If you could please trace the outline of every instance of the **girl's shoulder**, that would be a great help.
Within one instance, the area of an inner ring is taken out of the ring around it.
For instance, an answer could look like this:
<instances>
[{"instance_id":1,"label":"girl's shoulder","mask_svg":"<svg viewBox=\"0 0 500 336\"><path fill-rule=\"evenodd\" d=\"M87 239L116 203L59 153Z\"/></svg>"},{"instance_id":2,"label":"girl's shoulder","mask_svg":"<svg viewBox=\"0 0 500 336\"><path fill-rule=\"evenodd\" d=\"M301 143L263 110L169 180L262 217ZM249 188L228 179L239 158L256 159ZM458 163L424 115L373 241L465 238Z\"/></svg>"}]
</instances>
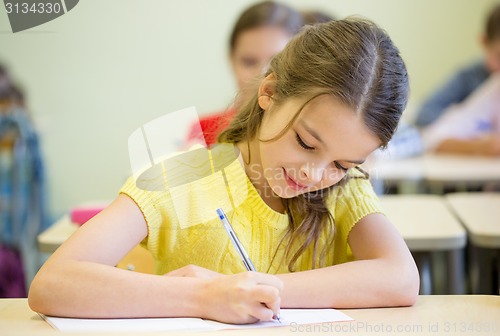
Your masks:
<instances>
[{"instance_id":1,"label":"girl's shoulder","mask_svg":"<svg viewBox=\"0 0 500 336\"><path fill-rule=\"evenodd\" d=\"M344 182L335 187L333 193L330 195L329 200L335 202L342 201L346 202L350 200L360 199L368 197L372 197L377 198L372 185L368 177L360 172L353 172L355 173L350 173L348 179Z\"/></svg>"},{"instance_id":2,"label":"girl's shoulder","mask_svg":"<svg viewBox=\"0 0 500 336\"><path fill-rule=\"evenodd\" d=\"M344 183L336 187L327 200L327 204L330 210L336 219L349 217L351 221L355 222L367 214L377 212L381 212L381 208L379 200L368 177L360 171L354 171L349 173L349 179Z\"/></svg>"}]
</instances>

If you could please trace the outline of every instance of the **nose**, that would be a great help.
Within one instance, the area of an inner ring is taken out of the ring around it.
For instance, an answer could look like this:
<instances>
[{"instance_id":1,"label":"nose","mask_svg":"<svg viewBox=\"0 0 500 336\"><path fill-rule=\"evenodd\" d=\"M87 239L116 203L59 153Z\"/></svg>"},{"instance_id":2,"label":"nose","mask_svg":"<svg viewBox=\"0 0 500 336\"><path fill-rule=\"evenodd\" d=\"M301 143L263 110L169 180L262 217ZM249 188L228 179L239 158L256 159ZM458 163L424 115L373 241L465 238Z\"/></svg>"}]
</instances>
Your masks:
<instances>
[{"instance_id":1,"label":"nose","mask_svg":"<svg viewBox=\"0 0 500 336\"><path fill-rule=\"evenodd\" d=\"M306 184L320 184L331 185L336 183L342 179L346 174L346 172L342 171L335 167L331 164L319 164L307 163L302 166L300 170L300 177L302 181L307 181Z\"/></svg>"},{"instance_id":2,"label":"nose","mask_svg":"<svg viewBox=\"0 0 500 336\"><path fill-rule=\"evenodd\" d=\"M325 175L326 168L327 167L309 162L302 166L300 170L301 174L301 179L305 179L309 183L315 183L313 184L319 183L322 181Z\"/></svg>"}]
</instances>

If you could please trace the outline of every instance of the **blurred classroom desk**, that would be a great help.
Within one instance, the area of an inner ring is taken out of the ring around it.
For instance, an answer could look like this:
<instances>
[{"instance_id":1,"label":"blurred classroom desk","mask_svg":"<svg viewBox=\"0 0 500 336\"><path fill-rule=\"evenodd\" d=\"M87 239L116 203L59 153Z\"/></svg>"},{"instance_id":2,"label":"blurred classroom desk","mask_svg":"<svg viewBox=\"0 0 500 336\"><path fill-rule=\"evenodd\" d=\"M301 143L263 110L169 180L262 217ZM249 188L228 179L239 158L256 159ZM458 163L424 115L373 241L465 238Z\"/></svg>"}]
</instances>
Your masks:
<instances>
[{"instance_id":1,"label":"blurred classroom desk","mask_svg":"<svg viewBox=\"0 0 500 336\"><path fill-rule=\"evenodd\" d=\"M448 208L444 197L436 195L412 194L399 194L397 195L381 195L380 199L383 210L388 218L398 229L415 259L419 268L421 280L420 294L433 294L432 276L431 272L432 252L439 251L446 251L447 259L446 266L448 270L446 274L449 294L465 294L464 249L466 242L466 231Z\"/></svg>"},{"instance_id":2,"label":"blurred classroom desk","mask_svg":"<svg viewBox=\"0 0 500 336\"><path fill-rule=\"evenodd\" d=\"M374 186L374 188L378 194L383 194L386 187L396 187L399 193L413 193L420 190L424 179L423 156L418 156L400 159L393 159L383 155L376 158L370 158L364 167L367 171Z\"/></svg>"},{"instance_id":3,"label":"blurred classroom desk","mask_svg":"<svg viewBox=\"0 0 500 336\"><path fill-rule=\"evenodd\" d=\"M423 184L435 193L441 193L444 187L451 186L466 190L467 187L479 187L491 182L500 182L500 157L487 157L458 155L436 154L426 154L419 156L400 159L392 159L382 154L377 158L371 159L367 167L370 175L376 186L383 182L389 185L395 185L403 193L408 191L413 192L421 188Z\"/></svg>"},{"instance_id":4,"label":"blurred classroom desk","mask_svg":"<svg viewBox=\"0 0 500 336\"><path fill-rule=\"evenodd\" d=\"M434 295L430 296L419 296L415 305L411 307L393 308L358 309L340 310L356 320L352 321L311 325L294 325L262 329L232 330L195 332L182 331L182 335L255 335L256 333L268 335L294 335L303 333L309 335L390 335L430 335L434 336L445 335L500 335L500 297L483 295ZM29 336L62 335L60 331L54 329L37 314L30 310L26 299L0 299L0 329L3 335ZM64 335L97 336L111 334L105 333L91 332L93 333L64 333ZM180 334L178 332L148 333L148 335L167 335ZM118 335L136 335L133 333L114 333Z\"/></svg>"},{"instance_id":5,"label":"blurred classroom desk","mask_svg":"<svg viewBox=\"0 0 500 336\"><path fill-rule=\"evenodd\" d=\"M486 157L447 155L429 155L424 156L424 178L427 183L432 189L436 188L435 192L442 192L442 188L450 185L463 189L465 192L469 186L476 187L480 187L490 183L500 182L500 157Z\"/></svg>"},{"instance_id":6,"label":"blurred classroom desk","mask_svg":"<svg viewBox=\"0 0 500 336\"><path fill-rule=\"evenodd\" d=\"M72 222L71 221L69 215L65 215L44 231L37 236L39 252L52 253L81 226ZM154 262L150 252L140 246L137 246L131 251L118 263L117 267L144 273L153 273L154 267Z\"/></svg>"},{"instance_id":7,"label":"blurred classroom desk","mask_svg":"<svg viewBox=\"0 0 500 336\"><path fill-rule=\"evenodd\" d=\"M446 198L451 207L468 231L468 236L470 241L471 253L470 271L471 275L471 285L473 293L494 293L498 294L500 290L500 192L470 192L468 193L451 193L446 195ZM496 277L496 283L492 282Z\"/></svg>"},{"instance_id":8,"label":"blurred classroom desk","mask_svg":"<svg viewBox=\"0 0 500 336\"><path fill-rule=\"evenodd\" d=\"M65 215L52 225L44 231L37 236L39 252L52 253L81 226L77 225L79 224L72 223L69 216Z\"/></svg>"}]
</instances>

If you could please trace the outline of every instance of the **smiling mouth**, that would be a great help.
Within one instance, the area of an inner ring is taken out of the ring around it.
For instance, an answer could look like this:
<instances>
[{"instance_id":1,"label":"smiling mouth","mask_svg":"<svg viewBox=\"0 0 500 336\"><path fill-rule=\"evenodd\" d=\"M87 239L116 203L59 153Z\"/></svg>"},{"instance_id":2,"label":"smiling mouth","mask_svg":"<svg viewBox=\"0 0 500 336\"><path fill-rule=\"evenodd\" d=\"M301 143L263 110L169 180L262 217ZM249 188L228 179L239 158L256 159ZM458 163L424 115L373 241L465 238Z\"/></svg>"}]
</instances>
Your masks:
<instances>
[{"instance_id":1,"label":"smiling mouth","mask_svg":"<svg viewBox=\"0 0 500 336\"><path fill-rule=\"evenodd\" d=\"M297 182L289 176L284 168L283 169L285 174L285 179L289 187L295 190L303 190L308 188L308 186L304 185L301 184Z\"/></svg>"}]
</instances>

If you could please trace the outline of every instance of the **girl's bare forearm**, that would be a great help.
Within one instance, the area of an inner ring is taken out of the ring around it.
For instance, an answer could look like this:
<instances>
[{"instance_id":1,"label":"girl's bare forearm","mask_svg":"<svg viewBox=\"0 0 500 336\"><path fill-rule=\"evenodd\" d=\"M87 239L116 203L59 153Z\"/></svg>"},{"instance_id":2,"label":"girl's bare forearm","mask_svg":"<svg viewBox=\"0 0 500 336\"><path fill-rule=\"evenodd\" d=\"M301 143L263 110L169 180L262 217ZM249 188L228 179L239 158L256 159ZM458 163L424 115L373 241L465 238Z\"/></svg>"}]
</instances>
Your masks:
<instances>
[{"instance_id":1,"label":"girl's bare forearm","mask_svg":"<svg viewBox=\"0 0 500 336\"><path fill-rule=\"evenodd\" d=\"M67 261L63 263L46 264L33 281L29 295L29 303L31 308L36 311L47 315L85 318L142 317L157 317L200 316L200 311L198 305L200 301L198 296L202 291L203 279L193 278L169 277L132 272L105 265L80 261Z\"/></svg>"},{"instance_id":2,"label":"girl's bare forearm","mask_svg":"<svg viewBox=\"0 0 500 336\"><path fill-rule=\"evenodd\" d=\"M419 283L417 270L410 265L399 267L388 260L362 260L314 270L277 275L284 283L282 298L282 308L356 308L375 307L408 306L414 304L418 294Z\"/></svg>"}]
</instances>

